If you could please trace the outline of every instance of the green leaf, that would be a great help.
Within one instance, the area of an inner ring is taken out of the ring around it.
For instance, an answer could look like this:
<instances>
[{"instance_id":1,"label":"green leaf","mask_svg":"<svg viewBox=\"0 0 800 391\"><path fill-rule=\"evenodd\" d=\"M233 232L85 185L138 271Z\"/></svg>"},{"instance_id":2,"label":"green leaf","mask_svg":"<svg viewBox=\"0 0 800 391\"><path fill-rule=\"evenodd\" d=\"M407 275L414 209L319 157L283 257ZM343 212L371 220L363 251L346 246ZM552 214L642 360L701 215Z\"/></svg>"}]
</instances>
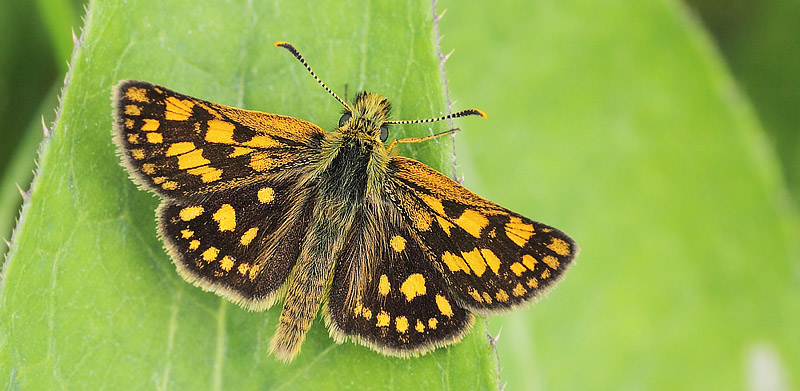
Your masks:
<instances>
[{"instance_id":1,"label":"green leaf","mask_svg":"<svg viewBox=\"0 0 800 391\"><path fill-rule=\"evenodd\" d=\"M705 34L679 2L604 2L568 0L484 4L444 1L449 13L441 21L444 49L458 48L447 64L450 86L461 105L484 108L489 119L465 125L456 140L469 188L527 216L553 225L571 233L583 250L564 281L546 298L528 311L514 312L491 326L502 329L499 345L502 383L508 382L508 389L564 389L725 390L748 389L795 389L800 383L796 369L800 367L800 293L798 281L798 217L787 198L775 152L771 150L748 102L743 98Z\"/></svg>"},{"instance_id":2,"label":"green leaf","mask_svg":"<svg viewBox=\"0 0 800 391\"><path fill-rule=\"evenodd\" d=\"M73 57L54 134L45 145L30 200L25 204L3 272L0 317L0 383L14 389L458 389L492 389L497 387L496 363L481 320L462 343L415 359L388 358L352 343L334 344L320 319L315 322L298 358L291 364L280 364L266 352L280 309L251 313L182 281L156 236L154 215L157 199L133 185L120 165L111 138L110 89L121 79L135 78L161 84L177 91L219 103L305 118L327 129L335 127L341 109L288 53L271 45L276 39L294 42L329 86L341 93L346 82L351 95L362 87L391 98L397 119L428 117L445 112L443 81L437 63L430 2L425 1L312 4L301 2L272 3L247 1L228 4L189 1L151 2L93 1L90 6L83 35ZM449 173L450 144L439 139L404 152ZM393 136L424 135L447 126L439 123L435 128L408 126Z\"/></svg>"}]
</instances>

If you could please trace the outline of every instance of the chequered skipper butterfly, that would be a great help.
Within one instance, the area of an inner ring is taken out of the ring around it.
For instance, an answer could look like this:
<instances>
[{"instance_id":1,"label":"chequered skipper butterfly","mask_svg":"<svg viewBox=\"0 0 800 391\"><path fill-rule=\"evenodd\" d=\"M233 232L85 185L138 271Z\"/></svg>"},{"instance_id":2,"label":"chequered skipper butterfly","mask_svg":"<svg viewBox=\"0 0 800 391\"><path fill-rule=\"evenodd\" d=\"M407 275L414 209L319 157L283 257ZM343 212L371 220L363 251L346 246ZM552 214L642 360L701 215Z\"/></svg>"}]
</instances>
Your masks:
<instances>
[{"instance_id":1,"label":"chequered skipper butterfly","mask_svg":"<svg viewBox=\"0 0 800 391\"><path fill-rule=\"evenodd\" d=\"M179 273L186 280L252 310L263 310L284 298L280 320L270 346L275 356L286 361L294 359L320 306L332 337L338 342L352 338L383 354L407 357L458 341L474 322L474 314L486 315L510 309L538 298L558 281L579 251L577 245L563 232L519 215L478 196L452 180L417 161L396 155L396 143L420 142L456 131L452 130L426 137L394 140L386 146L389 125L427 122L472 115L486 116L476 108L433 119L409 121L389 120L390 104L384 96L360 91L351 105L339 97L319 79L293 45L279 41L275 45L289 50L344 108L337 130L326 132L312 123L291 117L239 109L192 98L143 81L124 80L114 90L115 143L132 180L163 198L157 212L159 234Z\"/></svg>"}]
</instances>

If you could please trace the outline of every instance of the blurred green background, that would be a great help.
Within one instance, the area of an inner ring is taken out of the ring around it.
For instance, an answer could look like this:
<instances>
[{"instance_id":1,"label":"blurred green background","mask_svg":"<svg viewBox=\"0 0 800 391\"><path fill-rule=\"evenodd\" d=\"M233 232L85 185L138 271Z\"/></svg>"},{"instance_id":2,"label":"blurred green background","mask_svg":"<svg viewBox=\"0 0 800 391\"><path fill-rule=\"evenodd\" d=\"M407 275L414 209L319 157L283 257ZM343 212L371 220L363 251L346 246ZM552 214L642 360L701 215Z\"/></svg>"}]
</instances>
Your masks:
<instances>
[{"instance_id":1,"label":"blurred green background","mask_svg":"<svg viewBox=\"0 0 800 391\"><path fill-rule=\"evenodd\" d=\"M565 281L535 308L490 319L490 330L499 337L500 379L507 389L709 389L785 390L800 388L800 338L800 277L797 203L800 187L800 1L666 1L634 2L555 1L483 3L440 0L437 8L448 11L440 23L443 53L454 51L446 65L450 96L456 109L478 107L489 113L489 119L458 122L463 131L456 137L457 164L466 186L493 201L569 232L584 249ZM80 32L84 2L8 0L0 3L0 168L0 235L9 240L22 200L16 185L27 191L42 133L42 121L52 124L72 47L72 31Z\"/></svg>"}]
</instances>

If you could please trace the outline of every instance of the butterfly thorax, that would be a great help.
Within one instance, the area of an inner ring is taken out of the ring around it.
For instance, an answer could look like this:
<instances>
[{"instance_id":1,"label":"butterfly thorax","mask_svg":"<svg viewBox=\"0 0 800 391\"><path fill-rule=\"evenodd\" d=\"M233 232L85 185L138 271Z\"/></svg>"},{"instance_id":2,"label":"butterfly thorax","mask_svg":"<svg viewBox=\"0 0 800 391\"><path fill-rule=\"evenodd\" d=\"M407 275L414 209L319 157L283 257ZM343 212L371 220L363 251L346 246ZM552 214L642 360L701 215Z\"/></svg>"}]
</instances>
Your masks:
<instances>
[{"instance_id":1,"label":"butterfly thorax","mask_svg":"<svg viewBox=\"0 0 800 391\"><path fill-rule=\"evenodd\" d=\"M390 157L384 145L387 130L385 123L390 110L390 103L386 98L374 93L362 91L357 96L352 106L346 107L341 119L339 128L331 132L327 133L321 147L321 152L317 172L321 179L320 186L324 187L328 182L337 189L328 189L335 193L342 191L348 192L347 198L354 202L363 202L365 194L374 197L382 195L387 165ZM342 194L330 194L337 197Z\"/></svg>"}]
</instances>

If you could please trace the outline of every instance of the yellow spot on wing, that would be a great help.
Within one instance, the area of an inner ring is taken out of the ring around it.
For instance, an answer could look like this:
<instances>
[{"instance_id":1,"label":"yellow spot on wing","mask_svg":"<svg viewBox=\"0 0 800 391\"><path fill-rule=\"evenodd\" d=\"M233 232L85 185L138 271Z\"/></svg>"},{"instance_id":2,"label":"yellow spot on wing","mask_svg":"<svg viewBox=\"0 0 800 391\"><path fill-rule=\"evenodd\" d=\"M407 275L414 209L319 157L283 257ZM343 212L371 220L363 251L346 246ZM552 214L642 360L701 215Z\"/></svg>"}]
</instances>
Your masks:
<instances>
[{"instance_id":1,"label":"yellow spot on wing","mask_svg":"<svg viewBox=\"0 0 800 391\"><path fill-rule=\"evenodd\" d=\"M547 247L559 255L565 256L570 254L569 244L565 241L561 239L553 237L551 243Z\"/></svg>"},{"instance_id":2,"label":"yellow spot on wing","mask_svg":"<svg viewBox=\"0 0 800 391\"><path fill-rule=\"evenodd\" d=\"M487 264L492 271L497 275L499 268L501 262L497 256L489 249L481 249L481 253Z\"/></svg>"},{"instance_id":3,"label":"yellow spot on wing","mask_svg":"<svg viewBox=\"0 0 800 391\"><path fill-rule=\"evenodd\" d=\"M250 265L246 263L241 263L238 267L237 269L238 271L241 275L245 275L247 274L250 267Z\"/></svg>"},{"instance_id":4,"label":"yellow spot on wing","mask_svg":"<svg viewBox=\"0 0 800 391\"><path fill-rule=\"evenodd\" d=\"M243 245L249 245L256 236L258 231L258 227L253 227L249 229L242 235L240 239L240 243Z\"/></svg>"},{"instance_id":5,"label":"yellow spot on wing","mask_svg":"<svg viewBox=\"0 0 800 391\"><path fill-rule=\"evenodd\" d=\"M408 329L409 325L407 318L403 316L399 316L395 319L396 329L399 333L406 333Z\"/></svg>"},{"instance_id":6,"label":"yellow spot on wing","mask_svg":"<svg viewBox=\"0 0 800 391\"><path fill-rule=\"evenodd\" d=\"M542 261L554 270L557 270L560 265L560 264L557 258L549 255L548 255L544 257L543 256Z\"/></svg>"},{"instance_id":7,"label":"yellow spot on wing","mask_svg":"<svg viewBox=\"0 0 800 391\"><path fill-rule=\"evenodd\" d=\"M528 292L527 291L522 285L518 283L513 290L512 293L514 296L519 297L524 295Z\"/></svg>"},{"instance_id":8,"label":"yellow spot on wing","mask_svg":"<svg viewBox=\"0 0 800 391\"><path fill-rule=\"evenodd\" d=\"M460 270L470 275L470 269L462 258L447 251L442 255L443 262L448 266L449 270L454 272Z\"/></svg>"},{"instance_id":9,"label":"yellow spot on wing","mask_svg":"<svg viewBox=\"0 0 800 391\"><path fill-rule=\"evenodd\" d=\"M421 231L427 231L430 227L433 220L433 216L427 213L420 210L411 211L410 216L414 224L415 228Z\"/></svg>"},{"instance_id":10,"label":"yellow spot on wing","mask_svg":"<svg viewBox=\"0 0 800 391\"><path fill-rule=\"evenodd\" d=\"M432 209L436 212L441 215L446 215L442 204L440 200L434 197L425 194L421 194L421 199Z\"/></svg>"},{"instance_id":11,"label":"yellow spot on wing","mask_svg":"<svg viewBox=\"0 0 800 391\"><path fill-rule=\"evenodd\" d=\"M199 249L200 244L199 240L192 240L189 244L189 249L192 250L196 250L198 247Z\"/></svg>"},{"instance_id":12,"label":"yellow spot on wing","mask_svg":"<svg viewBox=\"0 0 800 391\"><path fill-rule=\"evenodd\" d=\"M416 331L421 333L424 332L425 328L424 324L419 320L417 320L416 323L415 329Z\"/></svg>"},{"instance_id":13,"label":"yellow spot on wing","mask_svg":"<svg viewBox=\"0 0 800 391\"><path fill-rule=\"evenodd\" d=\"M135 116L139 116L141 113L141 109L139 106L133 105L126 105L125 108L125 114L128 115Z\"/></svg>"},{"instance_id":14,"label":"yellow spot on wing","mask_svg":"<svg viewBox=\"0 0 800 391\"><path fill-rule=\"evenodd\" d=\"M514 262L510 267L510 269L515 275L520 276L526 269L523 265L518 262Z\"/></svg>"},{"instance_id":15,"label":"yellow spot on wing","mask_svg":"<svg viewBox=\"0 0 800 391\"><path fill-rule=\"evenodd\" d=\"M535 278L533 277L528 279L527 283L526 283L528 287L533 288L538 288L538 280Z\"/></svg>"},{"instance_id":16,"label":"yellow spot on wing","mask_svg":"<svg viewBox=\"0 0 800 391\"><path fill-rule=\"evenodd\" d=\"M219 251L218 249L212 246L202 253L202 257L205 261L210 262L214 261L218 255Z\"/></svg>"},{"instance_id":17,"label":"yellow spot on wing","mask_svg":"<svg viewBox=\"0 0 800 391\"><path fill-rule=\"evenodd\" d=\"M371 319L372 315L372 311L368 308L365 307L362 312L362 316L366 319L368 320Z\"/></svg>"},{"instance_id":18,"label":"yellow spot on wing","mask_svg":"<svg viewBox=\"0 0 800 391\"><path fill-rule=\"evenodd\" d=\"M203 149L196 149L192 151L178 156L178 169L184 170L208 164L211 162L202 156Z\"/></svg>"},{"instance_id":19,"label":"yellow spot on wing","mask_svg":"<svg viewBox=\"0 0 800 391\"><path fill-rule=\"evenodd\" d=\"M457 225L466 231L471 235L477 238L480 237L481 230L487 226L489 222L487 218L479 212L470 209L466 209L459 218L453 221Z\"/></svg>"},{"instance_id":20,"label":"yellow spot on wing","mask_svg":"<svg viewBox=\"0 0 800 391\"><path fill-rule=\"evenodd\" d=\"M259 189L257 194L258 198L261 203L267 203L271 202L274 198L274 190L270 187L266 187Z\"/></svg>"},{"instance_id":21,"label":"yellow spot on wing","mask_svg":"<svg viewBox=\"0 0 800 391\"><path fill-rule=\"evenodd\" d=\"M482 276L486 269L486 264L480 254L479 250L476 248L469 252L462 252L463 259L464 259L472 270L478 277Z\"/></svg>"},{"instance_id":22,"label":"yellow spot on wing","mask_svg":"<svg viewBox=\"0 0 800 391\"><path fill-rule=\"evenodd\" d=\"M162 188L168 190L176 190L178 186L177 182L173 181L168 181L162 184Z\"/></svg>"},{"instance_id":23,"label":"yellow spot on wing","mask_svg":"<svg viewBox=\"0 0 800 391\"><path fill-rule=\"evenodd\" d=\"M130 118L126 118L124 121L124 125L126 129L133 129L135 122L131 119Z\"/></svg>"},{"instance_id":24,"label":"yellow spot on wing","mask_svg":"<svg viewBox=\"0 0 800 391\"><path fill-rule=\"evenodd\" d=\"M154 164L150 163L144 163L142 166L142 171L149 175L151 175L155 173L156 167Z\"/></svg>"},{"instance_id":25,"label":"yellow spot on wing","mask_svg":"<svg viewBox=\"0 0 800 391\"><path fill-rule=\"evenodd\" d=\"M192 206L181 209L179 213L180 218L184 221L189 221L195 218L204 212L203 206Z\"/></svg>"},{"instance_id":26,"label":"yellow spot on wing","mask_svg":"<svg viewBox=\"0 0 800 391\"><path fill-rule=\"evenodd\" d=\"M227 272L231 270L235 262L235 259L230 256L225 255L220 261L220 268Z\"/></svg>"},{"instance_id":27,"label":"yellow spot on wing","mask_svg":"<svg viewBox=\"0 0 800 391\"><path fill-rule=\"evenodd\" d=\"M393 248L395 252L401 252L405 249L405 245L406 241L402 236L396 235L395 236L394 235L390 241L391 248L392 247Z\"/></svg>"},{"instance_id":28,"label":"yellow spot on wing","mask_svg":"<svg viewBox=\"0 0 800 391\"><path fill-rule=\"evenodd\" d=\"M267 136L261 135L259 136L255 136L249 141L243 143L244 145L257 148L268 148L273 147L280 146L280 143Z\"/></svg>"},{"instance_id":29,"label":"yellow spot on wing","mask_svg":"<svg viewBox=\"0 0 800 391\"><path fill-rule=\"evenodd\" d=\"M141 128L142 131L154 131L158 129L160 125L159 121L155 119L144 119L144 124Z\"/></svg>"},{"instance_id":30,"label":"yellow spot on wing","mask_svg":"<svg viewBox=\"0 0 800 391\"><path fill-rule=\"evenodd\" d=\"M425 278L419 273L415 273L410 275L402 284L400 290L406 297L407 301L411 302L410 301L417 296L421 296L426 294Z\"/></svg>"},{"instance_id":31,"label":"yellow spot on wing","mask_svg":"<svg viewBox=\"0 0 800 391\"><path fill-rule=\"evenodd\" d=\"M179 142L171 145L167 150L165 154L166 157L170 157L186 153L195 149L194 143L190 142Z\"/></svg>"},{"instance_id":32,"label":"yellow spot on wing","mask_svg":"<svg viewBox=\"0 0 800 391\"><path fill-rule=\"evenodd\" d=\"M454 314L452 310L451 306L448 300L444 297L438 294L437 294L435 298L436 303L438 308L442 314L448 317L452 317Z\"/></svg>"},{"instance_id":33,"label":"yellow spot on wing","mask_svg":"<svg viewBox=\"0 0 800 391\"><path fill-rule=\"evenodd\" d=\"M236 226L236 214L234 208L229 204L223 204L212 216L214 220L218 223L219 227L219 231L233 231Z\"/></svg>"},{"instance_id":34,"label":"yellow spot on wing","mask_svg":"<svg viewBox=\"0 0 800 391\"><path fill-rule=\"evenodd\" d=\"M358 296L356 300L356 303L353 309L354 314L357 316L361 314L363 307L360 296Z\"/></svg>"},{"instance_id":35,"label":"yellow spot on wing","mask_svg":"<svg viewBox=\"0 0 800 391\"><path fill-rule=\"evenodd\" d=\"M142 88L132 86L127 89L125 94L127 98L133 101L138 102L142 102L146 103L150 101L149 100L146 95L146 90Z\"/></svg>"},{"instance_id":36,"label":"yellow spot on wing","mask_svg":"<svg viewBox=\"0 0 800 391\"><path fill-rule=\"evenodd\" d=\"M472 298L478 302L483 302L483 300L481 296L477 290L473 288L470 288L469 292L468 290L468 293Z\"/></svg>"},{"instance_id":37,"label":"yellow spot on wing","mask_svg":"<svg viewBox=\"0 0 800 391\"><path fill-rule=\"evenodd\" d=\"M182 238L186 239L191 238L194 234L193 230L185 229L181 231Z\"/></svg>"},{"instance_id":38,"label":"yellow spot on wing","mask_svg":"<svg viewBox=\"0 0 800 391\"><path fill-rule=\"evenodd\" d=\"M533 271L537 262L537 261L533 256L526 254L522 256L522 264L527 268L532 271Z\"/></svg>"},{"instance_id":39,"label":"yellow spot on wing","mask_svg":"<svg viewBox=\"0 0 800 391\"><path fill-rule=\"evenodd\" d=\"M241 156L246 155L252 152L254 150L253 149L242 147L234 147L234 148L233 152L228 155L229 158L232 158Z\"/></svg>"},{"instance_id":40,"label":"yellow spot on wing","mask_svg":"<svg viewBox=\"0 0 800 391\"><path fill-rule=\"evenodd\" d=\"M388 314L384 311L382 311L378 313L376 317L377 321L376 326L379 327L383 327L388 326L390 322L390 318Z\"/></svg>"},{"instance_id":41,"label":"yellow spot on wing","mask_svg":"<svg viewBox=\"0 0 800 391\"><path fill-rule=\"evenodd\" d=\"M505 224L505 231L507 236L516 244L521 247L523 247L534 233L534 229L533 225L525 223L518 217L512 216L509 222Z\"/></svg>"},{"instance_id":42,"label":"yellow spot on wing","mask_svg":"<svg viewBox=\"0 0 800 391\"><path fill-rule=\"evenodd\" d=\"M438 322L437 319L433 318L430 318L428 321L428 327L435 330L437 327Z\"/></svg>"},{"instance_id":43,"label":"yellow spot on wing","mask_svg":"<svg viewBox=\"0 0 800 391\"><path fill-rule=\"evenodd\" d=\"M542 279L546 279L550 277L551 274L549 269L545 269L541 274L540 276Z\"/></svg>"},{"instance_id":44,"label":"yellow spot on wing","mask_svg":"<svg viewBox=\"0 0 800 391\"><path fill-rule=\"evenodd\" d=\"M503 290L501 289L495 294L495 298L500 302L507 302L509 298L508 294Z\"/></svg>"},{"instance_id":45,"label":"yellow spot on wing","mask_svg":"<svg viewBox=\"0 0 800 391\"><path fill-rule=\"evenodd\" d=\"M235 143L233 139L233 132L235 128L235 125L229 122L214 119L207 121L208 129L205 137L206 141L216 143L231 144Z\"/></svg>"},{"instance_id":46,"label":"yellow spot on wing","mask_svg":"<svg viewBox=\"0 0 800 391\"><path fill-rule=\"evenodd\" d=\"M163 141L163 137L161 133L147 133L146 135L148 142L153 144L162 143Z\"/></svg>"},{"instance_id":47,"label":"yellow spot on wing","mask_svg":"<svg viewBox=\"0 0 800 391\"><path fill-rule=\"evenodd\" d=\"M491 304L492 303L492 299L488 292L484 292L483 291L482 296L484 300L487 304Z\"/></svg>"},{"instance_id":48,"label":"yellow spot on wing","mask_svg":"<svg viewBox=\"0 0 800 391\"><path fill-rule=\"evenodd\" d=\"M451 235L451 231L450 230L455 226L447 220L437 215L436 217L437 221L444 232L449 236Z\"/></svg>"},{"instance_id":49,"label":"yellow spot on wing","mask_svg":"<svg viewBox=\"0 0 800 391\"><path fill-rule=\"evenodd\" d=\"M141 160L145 158L145 155L144 150L140 149L131 149L130 152L132 157L137 160Z\"/></svg>"},{"instance_id":50,"label":"yellow spot on wing","mask_svg":"<svg viewBox=\"0 0 800 391\"><path fill-rule=\"evenodd\" d=\"M201 180L205 183L213 182L220 179L223 171L217 168L209 166L205 166L186 170L189 174L201 176Z\"/></svg>"},{"instance_id":51,"label":"yellow spot on wing","mask_svg":"<svg viewBox=\"0 0 800 391\"><path fill-rule=\"evenodd\" d=\"M248 278L252 281L258 276L260 272L263 267L263 264L255 264L250 267L249 274Z\"/></svg>"},{"instance_id":52,"label":"yellow spot on wing","mask_svg":"<svg viewBox=\"0 0 800 391\"><path fill-rule=\"evenodd\" d=\"M165 118L167 120L182 121L187 120L192 113L193 102L189 100L181 100L175 97L169 97L166 99Z\"/></svg>"},{"instance_id":53,"label":"yellow spot on wing","mask_svg":"<svg viewBox=\"0 0 800 391\"><path fill-rule=\"evenodd\" d=\"M388 280L388 277L384 274L382 274L379 279L379 283L378 290L379 294L385 296L390 292L390 284Z\"/></svg>"}]
</instances>

